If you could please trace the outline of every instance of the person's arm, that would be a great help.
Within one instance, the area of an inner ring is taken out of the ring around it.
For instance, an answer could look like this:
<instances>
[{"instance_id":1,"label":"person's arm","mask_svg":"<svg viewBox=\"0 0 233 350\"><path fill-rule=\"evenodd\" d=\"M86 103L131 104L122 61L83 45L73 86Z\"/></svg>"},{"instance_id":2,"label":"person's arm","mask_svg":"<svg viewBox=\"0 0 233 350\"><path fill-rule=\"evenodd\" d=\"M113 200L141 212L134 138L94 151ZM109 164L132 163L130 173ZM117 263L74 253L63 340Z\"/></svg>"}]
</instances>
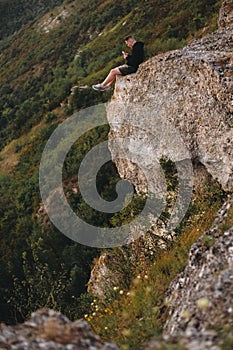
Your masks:
<instances>
[{"instance_id":1,"label":"person's arm","mask_svg":"<svg viewBox=\"0 0 233 350\"><path fill-rule=\"evenodd\" d=\"M129 54L127 52L123 51L122 52L123 56L125 60L126 60Z\"/></svg>"}]
</instances>

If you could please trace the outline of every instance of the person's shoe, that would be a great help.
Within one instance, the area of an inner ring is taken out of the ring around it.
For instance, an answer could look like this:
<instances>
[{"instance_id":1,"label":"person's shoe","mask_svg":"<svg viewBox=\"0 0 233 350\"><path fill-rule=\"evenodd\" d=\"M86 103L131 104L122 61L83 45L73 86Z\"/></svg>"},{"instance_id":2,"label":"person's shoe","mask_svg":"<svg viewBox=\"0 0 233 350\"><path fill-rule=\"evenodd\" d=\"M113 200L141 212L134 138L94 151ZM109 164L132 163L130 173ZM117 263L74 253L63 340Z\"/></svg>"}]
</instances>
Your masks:
<instances>
[{"instance_id":1,"label":"person's shoe","mask_svg":"<svg viewBox=\"0 0 233 350\"><path fill-rule=\"evenodd\" d=\"M106 91L111 89L111 86L103 86L100 84L96 84L98 85L92 85L92 87L94 90L101 91Z\"/></svg>"},{"instance_id":2,"label":"person's shoe","mask_svg":"<svg viewBox=\"0 0 233 350\"><path fill-rule=\"evenodd\" d=\"M95 84L97 85L92 85L92 88L95 90L99 91L103 91L103 88L101 84Z\"/></svg>"}]
</instances>

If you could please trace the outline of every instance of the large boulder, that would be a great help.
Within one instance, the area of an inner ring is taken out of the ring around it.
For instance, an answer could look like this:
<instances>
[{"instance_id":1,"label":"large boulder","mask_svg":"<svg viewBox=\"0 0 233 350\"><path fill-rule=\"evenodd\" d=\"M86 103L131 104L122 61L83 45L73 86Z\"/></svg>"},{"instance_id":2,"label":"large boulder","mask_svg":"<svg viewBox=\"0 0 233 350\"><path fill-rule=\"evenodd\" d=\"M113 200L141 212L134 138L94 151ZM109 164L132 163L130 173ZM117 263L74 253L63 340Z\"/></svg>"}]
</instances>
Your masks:
<instances>
[{"instance_id":1,"label":"large boulder","mask_svg":"<svg viewBox=\"0 0 233 350\"><path fill-rule=\"evenodd\" d=\"M120 174L124 178L130 179L134 183L135 187L143 190L145 186L143 174L149 171L149 180L157 178L157 185L160 181L158 170L153 165L155 157L159 160L164 154L175 161L186 159L188 151L193 162L204 165L208 173L218 180L225 190L233 191L233 104L232 100L233 82L233 39L232 16L232 2L226 0L220 12L221 29L201 39L195 40L182 49L160 54L148 60L142 64L136 74L121 77L117 80L113 97L108 106L108 118L111 129L109 136L109 147ZM124 139L125 159L120 159L119 150L122 146L122 141ZM133 171L137 162L141 171ZM178 134L183 143L178 143ZM223 27L224 22L227 27ZM116 140L113 144L112 140Z\"/></svg>"}]
</instances>

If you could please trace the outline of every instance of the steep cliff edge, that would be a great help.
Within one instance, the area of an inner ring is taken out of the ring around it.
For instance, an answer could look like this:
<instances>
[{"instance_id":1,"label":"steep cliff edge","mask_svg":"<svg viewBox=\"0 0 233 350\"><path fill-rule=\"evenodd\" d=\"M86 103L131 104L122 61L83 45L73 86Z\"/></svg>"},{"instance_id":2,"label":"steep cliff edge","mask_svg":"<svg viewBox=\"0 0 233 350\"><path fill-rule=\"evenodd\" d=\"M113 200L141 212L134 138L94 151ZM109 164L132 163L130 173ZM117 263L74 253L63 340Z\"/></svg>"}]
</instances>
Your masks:
<instances>
[{"instance_id":1,"label":"steep cliff edge","mask_svg":"<svg viewBox=\"0 0 233 350\"><path fill-rule=\"evenodd\" d=\"M232 17L232 1L224 1L219 22L221 28L216 32L203 39L193 42L182 50L178 50L157 56L144 63L136 75L120 78L117 82L113 99L108 108L111 128L110 139L118 135L128 141L128 147L133 153L139 139L148 146L146 155L150 156L150 152L154 149L153 132L143 133L145 131L156 129L159 125L154 123L154 114L142 114L147 107L157 115L171 124L174 129L178 130L193 161L198 164L197 168L201 169L201 164L212 177L216 178L229 193L229 199L222 208L211 229L202 236L190 251L188 264L184 272L173 281L167 292L168 319L164 329L164 340L152 340L142 348L146 350L167 349L187 349L194 350L210 349L214 350L232 348L232 334L228 343L224 343L225 334L229 334L232 327L232 224L233 220L232 199L233 181L232 170L232 114L233 110L232 99ZM118 349L116 345L104 342L92 333L86 321L82 320L71 323L62 315L50 310L40 310L22 325L12 327L0 324L0 349L7 349L113 349ZM141 171L134 172L136 165L117 159L116 163L122 177L131 179L139 190L144 184L144 178ZM104 288L103 281L113 277L108 272L109 257L105 255L99 262L99 276L103 279L96 278L97 293L101 291L104 297ZM167 145L173 145L171 135L165 134L162 146L156 154L159 159ZM171 147L170 154L175 160L187 155L181 150ZM137 323L144 326L146 320L134 314ZM128 329L123 329L122 335L126 341L130 334ZM119 334L122 330L120 323L115 331ZM141 156L142 168L148 165ZM120 105L123 113L119 114L116 105ZM154 297L152 288L147 291ZM230 223L230 227L226 227L226 220ZM145 329L141 328L142 339ZM111 328L111 323L104 328ZM113 155L115 150L111 148Z\"/></svg>"},{"instance_id":2,"label":"steep cliff edge","mask_svg":"<svg viewBox=\"0 0 233 350\"><path fill-rule=\"evenodd\" d=\"M152 58L141 65L137 73L125 77L121 77L117 80L113 97L108 106L108 118L111 129L109 135L109 147L121 177L130 180L138 191L146 189L144 170L149 174L149 180L157 179L156 183L160 185L161 175L157 167L153 168L153 162L166 155L175 161L184 159L188 155L193 163L194 186L202 186L207 174L218 180L225 190L233 192L233 103L232 99L233 83L233 21L232 17L233 6L231 1L225 0L221 8L219 19L219 30L199 40L193 41L183 49L169 52ZM122 276L111 279L113 272L108 268L109 262L115 258L110 255L103 254L93 270L89 283L89 291L101 297L116 283L116 279L122 282ZM125 159L118 157L119 150L124 141ZM135 158L136 162L130 162L127 157ZM137 159L140 163L136 164Z\"/></svg>"},{"instance_id":3,"label":"steep cliff edge","mask_svg":"<svg viewBox=\"0 0 233 350\"><path fill-rule=\"evenodd\" d=\"M211 229L204 234L192 247L189 253L188 267L172 282L167 293L169 308L169 316L164 328L164 336L172 336L183 335L188 344L188 349L219 349L213 346L216 342L216 338L219 338L218 329L225 329L226 334L230 334L233 322L233 311L232 307L233 291L233 228L226 230L223 229L227 216L232 214L233 200L231 197L224 205L220 211ZM229 210L231 207L231 214Z\"/></svg>"},{"instance_id":4,"label":"steep cliff edge","mask_svg":"<svg viewBox=\"0 0 233 350\"><path fill-rule=\"evenodd\" d=\"M165 119L180 135L191 156L192 160L203 164L208 172L219 181L225 190L233 191L233 104L232 100L233 82L232 78L233 56L233 38L232 5L231 1L225 1L221 10L219 23L222 28L202 39L194 41L182 49L159 55L150 59L141 65L137 73L118 79L113 97L108 107L108 118L111 128L110 139L125 139L126 147L133 153L138 153L138 146L142 139L147 150L146 155L140 157L140 166L142 171L148 167L148 160L152 152L157 152L158 160L163 154L165 145L170 145L170 151L171 157L175 157L180 151L180 146L174 151L170 133L164 132L161 126ZM120 175L124 178L131 179L137 188L144 181L139 172L132 172L132 165L125 160L115 159ZM112 146L110 141L110 147L113 158L117 158L119 143ZM158 129L162 140L159 145L155 144L156 133ZM131 128L137 124L138 128Z\"/></svg>"},{"instance_id":5,"label":"steep cliff edge","mask_svg":"<svg viewBox=\"0 0 233 350\"><path fill-rule=\"evenodd\" d=\"M108 107L108 119L111 127L109 146L121 177L132 180L137 190L143 189L145 179L143 173L147 167L151 152L157 153L158 160L170 148L166 155L170 156L174 161L182 159L182 150L174 145L171 134L166 131L164 119L177 130L184 143L196 168L194 172L196 184L200 181L198 175L202 165L209 174L220 183L225 190L231 192L230 199L224 205L210 230L203 235L190 249L188 267L172 283L167 293L167 299L169 314L163 332L165 340L181 337L179 346L189 349L224 349L231 344L232 315L233 243L233 229L224 230L224 222L230 209L232 214L233 168L233 102L232 98L233 84L233 3L227 0L223 2L220 13L218 30L202 39L193 41L183 49L170 52L156 56L141 65L137 73L117 80L113 98ZM118 150L123 139L130 154L140 154L138 167L127 159L118 159ZM151 350L159 349L166 345L152 340L142 349ZM148 150L142 155L138 148L142 139ZM160 138L160 144L154 141L155 136ZM111 144L112 139L120 140ZM158 177L156 171L151 176ZM160 130L158 135L154 130Z\"/></svg>"}]
</instances>

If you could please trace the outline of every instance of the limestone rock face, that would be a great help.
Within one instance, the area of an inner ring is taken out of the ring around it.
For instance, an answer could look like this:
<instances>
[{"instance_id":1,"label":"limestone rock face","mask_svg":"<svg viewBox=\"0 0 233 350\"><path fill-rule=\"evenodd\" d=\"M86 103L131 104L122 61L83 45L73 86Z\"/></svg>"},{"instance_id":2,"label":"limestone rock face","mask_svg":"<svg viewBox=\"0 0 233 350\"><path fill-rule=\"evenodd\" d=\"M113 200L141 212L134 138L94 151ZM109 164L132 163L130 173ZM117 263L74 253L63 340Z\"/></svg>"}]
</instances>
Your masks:
<instances>
[{"instance_id":1,"label":"limestone rock face","mask_svg":"<svg viewBox=\"0 0 233 350\"><path fill-rule=\"evenodd\" d=\"M183 49L169 52L155 56L142 64L136 74L121 77L117 80L113 97L108 106L108 119L110 124L109 147L120 174L124 178L130 179L137 189L143 190L145 185L143 173L149 172L149 181L153 178L157 178L159 183L158 169L153 169L154 156L158 160L164 155L175 161L179 161L188 157L187 151L191 159L203 164L209 174L220 182L225 190L233 191L233 102L232 98L233 86L233 39L232 16L232 1L225 1L220 13L220 29L202 39L193 41ZM119 152L123 142L127 151L125 159L120 159ZM133 171L136 163L141 170ZM110 142L116 140L115 144Z\"/></svg>"},{"instance_id":2,"label":"limestone rock face","mask_svg":"<svg viewBox=\"0 0 233 350\"><path fill-rule=\"evenodd\" d=\"M202 186L208 176L216 178L226 190L233 190L233 53L233 21L232 17L233 5L232 0L224 0L220 11L219 22L219 30L201 39L193 41L183 49L173 51L153 57L141 65L137 73L122 77L117 80L113 97L108 106L107 115L110 126L109 141L109 147L114 161L122 178L130 180L138 192L147 190L147 180L153 184L152 190L159 194L164 194L164 180L159 167L158 161L164 154L178 162L190 157L193 164L193 178L194 186ZM96 295L103 297L109 287L120 284L115 277L111 283L111 272L104 256L98 262L92 272L90 282L90 291ZM118 280L122 281L121 276Z\"/></svg>"},{"instance_id":3,"label":"limestone rock face","mask_svg":"<svg viewBox=\"0 0 233 350\"><path fill-rule=\"evenodd\" d=\"M188 265L184 271L172 282L167 293L170 314L164 328L164 336L170 337L181 336L185 339L186 345L188 349L220 349L217 345L217 325L227 325L232 328L233 318L232 319L233 311L232 307L233 293L233 228L222 233L221 229L233 203L233 198L227 201L219 212L214 224L210 231L207 232L190 248Z\"/></svg>"},{"instance_id":4,"label":"limestone rock face","mask_svg":"<svg viewBox=\"0 0 233 350\"><path fill-rule=\"evenodd\" d=\"M48 350L118 350L120 349L112 343L105 343L96 335L92 332L89 324L83 320L79 320L75 322L71 322L64 316L58 312L52 310L42 309L34 313L28 321L21 325L13 326L7 326L3 324L0 324L0 350L6 350L10 349L19 350L37 350L41 349Z\"/></svg>"},{"instance_id":5,"label":"limestone rock face","mask_svg":"<svg viewBox=\"0 0 233 350\"><path fill-rule=\"evenodd\" d=\"M119 262L118 263L112 254L108 253L102 253L91 272L90 278L88 282L88 291L94 295L100 298L104 298L106 296L106 292L111 291L114 286L119 285L119 281L120 281L124 278L124 274L122 272L119 267ZM118 269L111 269L111 265L114 266L118 266Z\"/></svg>"},{"instance_id":6,"label":"limestone rock face","mask_svg":"<svg viewBox=\"0 0 233 350\"><path fill-rule=\"evenodd\" d=\"M232 0L224 0L221 8L220 11L218 24L221 29L230 26L228 27L233 27L233 5Z\"/></svg>"}]
</instances>

